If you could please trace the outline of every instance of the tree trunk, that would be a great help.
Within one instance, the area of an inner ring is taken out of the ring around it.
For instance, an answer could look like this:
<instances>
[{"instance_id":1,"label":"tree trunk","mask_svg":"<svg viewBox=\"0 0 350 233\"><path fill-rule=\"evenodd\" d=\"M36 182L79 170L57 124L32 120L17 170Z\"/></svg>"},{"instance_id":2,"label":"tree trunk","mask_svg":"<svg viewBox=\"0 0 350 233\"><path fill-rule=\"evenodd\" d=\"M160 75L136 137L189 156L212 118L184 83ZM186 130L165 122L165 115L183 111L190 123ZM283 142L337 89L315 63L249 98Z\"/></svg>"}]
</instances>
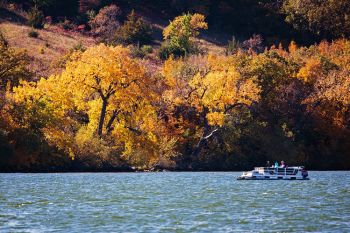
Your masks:
<instances>
[{"instance_id":1,"label":"tree trunk","mask_svg":"<svg viewBox=\"0 0 350 233\"><path fill-rule=\"evenodd\" d=\"M213 136L215 132L219 130L219 128L216 128L212 129L208 124L204 127L204 131L203 134L199 140L199 141L195 147L192 153L191 157L193 158L197 158L203 146L206 144L207 140Z\"/></svg>"},{"instance_id":2,"label":"tree trunk","mask_svg":"<svg viewBox=\"0 0 350 233\"><path fill-rule=\"evenodd\" d=\"M114 110L112 115L106 126L107 134L110 134L112 130L112 125L119 112L119 111Z\"/></svg>"},{"instance_id":3,"label":"tree trunk","mask_svg":"<svg viewBox=\"0 0 350 233\"><path fill-rule=\"evenodd\" d=\"M100 116L98 127L98 133L99 137L102 137L103 126L106 114L107 104L108 106L108 101L105 99L103 99L102 102L102 106Z\"/></svg>"}]
</instances>

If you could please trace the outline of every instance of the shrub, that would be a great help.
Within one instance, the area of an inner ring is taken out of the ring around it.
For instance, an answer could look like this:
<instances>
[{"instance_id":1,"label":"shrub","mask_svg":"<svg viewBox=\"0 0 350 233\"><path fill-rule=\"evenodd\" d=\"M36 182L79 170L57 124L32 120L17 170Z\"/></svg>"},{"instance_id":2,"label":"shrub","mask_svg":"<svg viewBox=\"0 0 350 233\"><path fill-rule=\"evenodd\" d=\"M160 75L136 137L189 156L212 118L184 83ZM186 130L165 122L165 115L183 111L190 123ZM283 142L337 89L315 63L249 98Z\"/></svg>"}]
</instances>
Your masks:
<instances>
[{"instance_id":1,"label":"shrub","mask_svg":"<svg viewBox=\"0 0 350 233\"><path fill-rule=\"evenodd\" d=\"M134 57L142 58L146 56L146 53L143 51L142 50L139 46L131 46L130 50L131 52L131 56Z\"/></svg>"},{"instance_id":2,"label":"shrub","mask_svg":"<svg viewBox=\"0 0 350 233\"><path fill-rule=\"evenodd\" d=\"M45 52L44 48L42 47L39 48L39 53L42 54L46 53Z\"/></svg>"},{"instance_id":3,"label":"shrub","mask_svg":"<svg viewBox=\"0 0 350 233\"><path fill-rule=\"evenodd\" d=\"M162 43L161 46L158 51L158 55L160 59L165 60L169 58L172 54L175 57L180 57L185 56L189 54L195 54L200 53L200 48L194 44L187 48L184 48L180 46L177 46L173 44L169 43L169 41L166 41Z\"/></svg>"},{"instance_id":4,"label":"shrub","mask_svg":"<svg viewBox=\"0 0 350 233\"><path fill-rule=\"evenodd\" d=\"M84 52L86 49L84 45L83 46L82 42L79 42L79 43L73 46L70 50L71 52L78 51Z\"/></svg>"},{"instance_id":5,"label":"shrub","mask_svg":"<svg viewBox=\"0 0 350 233\"><path fill-rule=\"evenodd\" d=\"M142 51L146 54L152 53L153 49L152 46L148 45L143 45L141 48Z\"/></svg>"},{"instance_id":6,"label":"shrub","mask_svg":"<svg viewBox=\"0 0 350 233\"><path fill-rule=\"evenodd\" d=\"M7 48L8 46L8 42L0 30L0 47L2 47Z\"/></svg>"},{"instance_id":7,"label":"shrub","mask_svg":"<svg viewBox=\"0 0 350 233\"><path fill-rule=\"evenodd\" d=\"M87 18L90 22L91 21L95 19L94 18L96 17L96 12L93 10L89 10L85 13Z\"/></svg>"},{"instance_id":8,"label":"shrub","mask_svg":"<svg viewBox=\"0 0 350 233\"><path fill-rule=\"evenodd\" d=\"M263 48L262 43L263 43L263 39L261 35L254 34L252 37L247 40L245 40L242 44L242 48L248 51L252 51L257 53L262 52L263 52Z\"/></svg>"},{"instance_id":9,"label":"shrub","mask_svg":"<svg viewBox=\"0 0 350 233\"><path fill-rule=\"evenodd\" d=\"M152 42L152 29L150 24L145 21L140 17L139 18L133 10L128 16L127 19L121 27L116 31L114 39L114 43L131 44L138 44L143 45Z\"/></svg>"},{"instance_id":10,"label":"shrub","mask_svg":"<svg viewBox=\"0 0 350 233\"><path fill-rule=\"evenodd\" d=\"M28 36L33 38L37 38L39 35L39 33L37 31L33 30L32 30L28 32Z\"/></svg>"},{"instance_id":11,"label":"shrub","mask_svg":"<svg viewBox=\"0 0 350 233\"><path fill-rule=\"evenodd\" d=\"M163 42L161 45L161 46L158 51L158 55L160 59L164 60L168 59L171 55L175 53L175 51L173 47L168 43L167 42ZM182 51L178 51L179 55L184 55Z\"/></svg>"},{"instance_id":12,"label":"shrub","mask_svg":"<svg viewBox=\"0 0 350 233\"><path fill-rule=\"evenodd\" d=\"M101 9L97 15L93 19L89 21L89 24L91 28L91 32L96 36L100 37L102 41L108 42L112 39L115 32L120 25L118 18L119 17L121 13L120 8L115 5L111 5L105 7Z\"/></svg>"},{"instance_id":13,"label":"shrub","mask_svg":"<svg viewBox=\"0 0 350 233\"><path fill-rule=\"evenodd\" d=\"M60 26L65 30L70 30L74 28L74 25L70 20L66 19L64 21L60 23Z\"/></svg>"},{"instance_id":14,"label":"shrub","mask_svg":"<svg viewBox=\"0 0 350 233\"><path fill-rule=\"evenodd\" d=\"M232 39L228 41L228 44L225 49L225 54L227 55L231 55L235 53L241 48L241 44L239 40L235 40L237 39L233 36L232 35Z\"/></svg>"},{"instance_id":15,"label":"shrub","mask_svg":"<svg viewBox=\"0 0 350 233\"><path fill-rule=\"evenodd\" d=\"M131 53L133 57L137 57L142 58L146 56L148 54L152 53L153 49L152 46L148 45L143 45L141 48L138 44L137 46L132 46L131 49Z\"/></svg>"},{"instance_id":16,"label":"shrub","mask_svg":"<svg viewBox=\"0 0 350 233\"><path fill-rule=\"evenodd\" d=\"M39 7L35 6L29 11L28 16L28 23L31 27L36 28L41 28L43 27L44 15L38 8Z\"/></svg>"}]
</instances>

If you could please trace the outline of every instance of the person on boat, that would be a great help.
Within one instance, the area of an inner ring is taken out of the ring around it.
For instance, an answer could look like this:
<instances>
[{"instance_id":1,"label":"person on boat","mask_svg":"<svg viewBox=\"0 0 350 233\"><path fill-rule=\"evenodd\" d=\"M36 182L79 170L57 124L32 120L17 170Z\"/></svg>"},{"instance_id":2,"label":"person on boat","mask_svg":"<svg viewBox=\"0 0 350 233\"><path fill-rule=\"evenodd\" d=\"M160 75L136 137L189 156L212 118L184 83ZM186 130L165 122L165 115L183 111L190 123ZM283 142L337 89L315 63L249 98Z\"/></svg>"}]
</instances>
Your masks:
<instances>
[{"instance_id":1,"label":"person on boat","mask_svg":"<svg viewBox=\"0 0 350 233\"><path fill-rule=\"evenodd\" d=\"M277 161L275 162L275 166L273 167L278 168L279 166L279 165Z\"/></svg>"},{"instance_id":2,"label":"person on boat","mask_svg":"<svg viewBox=\"0 0 350 233\"><path fill-rule=\"evenodd\" d=\"M284 161L282 159L281 164L282 169L283 168L286 168L286 165Z\"/></svg>"},{"instance_id":3,"label":"person on boat","mask_svg":"<svg viewBox=\"0 0 350 233\"><path fill-rule=\"evenodd\" d=\"M267 161L266 163L266 167L271 167L270 162L271 161Z\"/></svg>"}]
</instances>

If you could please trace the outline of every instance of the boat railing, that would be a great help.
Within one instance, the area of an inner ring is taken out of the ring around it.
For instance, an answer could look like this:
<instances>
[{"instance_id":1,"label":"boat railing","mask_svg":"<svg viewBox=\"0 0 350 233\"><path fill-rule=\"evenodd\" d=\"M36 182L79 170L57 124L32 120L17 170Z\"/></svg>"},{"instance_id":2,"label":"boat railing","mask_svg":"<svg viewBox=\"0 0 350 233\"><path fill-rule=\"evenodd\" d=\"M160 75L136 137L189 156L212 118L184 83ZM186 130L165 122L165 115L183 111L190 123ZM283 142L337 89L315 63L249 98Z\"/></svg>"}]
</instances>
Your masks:
<instances>
[{"instance_id":1,"label":"boat railing","mask_svg":"<svg viewBox=\"0 0 350 233\"><path fill-rule=\"evenodd\" d=\"M262 174L267 173L271 174L271 175L275 174L276 175L296 175L299 170L301 170L301 167L288 167L284 168L278 167L277 168L273 167L255 167L254 171L255 170Z\"/></svg>"}]
</instances>

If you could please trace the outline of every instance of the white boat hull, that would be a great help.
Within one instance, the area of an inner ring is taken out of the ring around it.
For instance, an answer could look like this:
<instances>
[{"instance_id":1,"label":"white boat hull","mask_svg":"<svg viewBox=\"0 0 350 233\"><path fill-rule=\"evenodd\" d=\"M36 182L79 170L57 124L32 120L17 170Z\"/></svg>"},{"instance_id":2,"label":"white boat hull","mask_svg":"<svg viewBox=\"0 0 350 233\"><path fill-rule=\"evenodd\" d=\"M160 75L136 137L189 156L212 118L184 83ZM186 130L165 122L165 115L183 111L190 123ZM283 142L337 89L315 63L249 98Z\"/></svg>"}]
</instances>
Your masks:
<instances>
[{"instance_id":1,"label":"white boat hull","mask_svg":"<svg viewBox=\"0 0 350 233\"><path fill-rule=\"evenodd\" d=\"M277 177L267 177L269 178L263 177L241 177L241 176L236 179L238 180L309 180L309 178L297 177L281 177L283 178Z\"/></svg>"}]
</instances>

